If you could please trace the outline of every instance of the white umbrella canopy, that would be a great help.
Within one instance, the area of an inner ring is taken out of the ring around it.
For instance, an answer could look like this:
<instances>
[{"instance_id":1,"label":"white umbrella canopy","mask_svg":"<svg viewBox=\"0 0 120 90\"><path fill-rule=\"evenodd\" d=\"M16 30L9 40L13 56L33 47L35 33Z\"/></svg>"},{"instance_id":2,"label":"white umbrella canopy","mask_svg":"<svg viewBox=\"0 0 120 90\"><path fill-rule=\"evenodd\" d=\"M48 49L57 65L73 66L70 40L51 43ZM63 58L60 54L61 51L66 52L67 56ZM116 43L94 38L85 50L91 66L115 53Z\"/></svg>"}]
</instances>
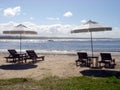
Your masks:
<instances>
[{"instance_id":1,"label":"white umbrella canopy","mask_svg":"<svg viewBox=\"0 0 120 90\"><path fill-rule=\"evenodd\" d=\"M15 26L14 30L9 30L3 31L3 34L19 34L20 36L20 54L21 52L21 38L22 36L20 35L25 34L31 34L29 35L33 34L37 34L37 32L29 30L26 29L28 28L24 25L22 24L18 24L20 25Z\"/></svg>"},{"instance_id":2,"label":"white umbrella canopy","mask_svg":"<svg viewBox=\"0 0 120 90\"><path fill-rule=\"evenodd\" d=\"M98 23L94 21L89 20L89 21L82 25L81 25L79 29L74 29L76 30L71 31L71 33L75 33L88 32L93 32L106 31L111 31L112 29L112 28Z\"/></svg>"},{"instance_id":3,"label":"white umbrella canopy","mask_svg":"<svg viewBox=\"0 0 120 90\"><path fill-rule=\"evenodd\" d=\"M28 30L27 31L27 27L25 25L21 24L18 24L20 25L15 26L14 30L7 30L2 32L5 34L37 34L37 32Z\"/></svg>"},{"instance_id":4,"label":"white umbrella canopy","mask_svg":"<svg viewBox=\"0 0 120 90\"><path fill-rule=\"evenodd\" d=\"M98 23L94 21L89 20L89 21L82 25L81 25L79 29L72 30L71 33L81 33L90 32L91 38L91 43L92 57L93 55L93 46L92 33L93 32L107 31L111 31L112 29L112 27L109 27Z\"/></svg>"}]
</instances>

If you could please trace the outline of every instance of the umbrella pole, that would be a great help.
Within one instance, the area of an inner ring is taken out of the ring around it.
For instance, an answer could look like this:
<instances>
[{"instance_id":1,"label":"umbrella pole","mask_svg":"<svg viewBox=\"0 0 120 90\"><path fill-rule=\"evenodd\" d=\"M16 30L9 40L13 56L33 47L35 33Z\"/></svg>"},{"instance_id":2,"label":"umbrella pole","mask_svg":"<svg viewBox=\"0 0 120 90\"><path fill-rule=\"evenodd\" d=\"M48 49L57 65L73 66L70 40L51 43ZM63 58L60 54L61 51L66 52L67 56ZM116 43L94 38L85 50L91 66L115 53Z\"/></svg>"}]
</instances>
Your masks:
<instances>
[{"instance_id":1,"label":"umbrella pole","mask_svg":"<svg viewBox=\"0 0 120 90\"><path fill-rule=\"evenodd\" d=\"M20 35L20 55L21 53L21 33Z\"/></svg>"},{"instance_id":2,"label":"umbrella pole","mask_svg":"<svg viewBox=\"0 0 120 90\"><path fill-rule=\"evenodd\" d=\"M93 55L93 43L92 36L92 32L90 32L91 40L91 45L92 57Z\"/></svg>"}]
</instances>

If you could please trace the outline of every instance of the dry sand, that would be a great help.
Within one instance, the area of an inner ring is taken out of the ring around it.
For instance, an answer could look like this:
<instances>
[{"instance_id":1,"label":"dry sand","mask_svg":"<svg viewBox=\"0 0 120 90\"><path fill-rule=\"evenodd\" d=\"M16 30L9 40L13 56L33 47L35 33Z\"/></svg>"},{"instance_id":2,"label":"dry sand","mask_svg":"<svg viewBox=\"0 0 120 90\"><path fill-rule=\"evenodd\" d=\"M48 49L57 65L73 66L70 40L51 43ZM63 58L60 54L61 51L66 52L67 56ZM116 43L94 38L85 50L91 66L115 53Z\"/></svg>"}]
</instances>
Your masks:
<instances>
[{"instance_id":1,"label":"dry sand","mask_svg":"<svg viewBox=\"0 0 120 90\"><path fill-rule=\"evenodd\" d=\"M6 62L5 58L2 57L7 56L7 53L3 52L5 53L1 52L3 53L0 53L0 79L13 78L29 78L40 79L51 76L57 76L62 78L66 77L79 76L83 75L79 72L85 70L91 70L91 68L85 67L76 67L75 60L77 60L77 55L73 54L44 54L45 56L45 60L43 61L38 62L33 64L34 63L27 63L30 61L27 61L26 65L25 63L21 64L9 63ZM117 64L115 68L116 69L110 69L108 70L116 71L120 71L120 56L118 55L113 55L113 58L117 59L116 60L116 64ZM102 70L107 70L104 68L102 68ZM94 69L97 70L99 69Z\"/></svg>"}]
</instances>

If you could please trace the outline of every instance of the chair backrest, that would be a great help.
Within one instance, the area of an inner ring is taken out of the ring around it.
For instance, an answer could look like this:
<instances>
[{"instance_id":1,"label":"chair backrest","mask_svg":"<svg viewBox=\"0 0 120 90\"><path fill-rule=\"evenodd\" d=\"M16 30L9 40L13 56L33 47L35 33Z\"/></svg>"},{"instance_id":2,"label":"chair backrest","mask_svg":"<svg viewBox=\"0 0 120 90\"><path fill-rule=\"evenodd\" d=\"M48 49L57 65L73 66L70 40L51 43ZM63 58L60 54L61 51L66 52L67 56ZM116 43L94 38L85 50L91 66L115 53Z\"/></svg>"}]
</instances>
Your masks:
<instances>
[{"instance_id":1,"label":"chair backrest","mask_svg":"<svg viewBox=\"0 0 120 90\"><path fill-rule=\"evenodd\" d=\"M101 58L103 61L106 60L112 60L111 53L101 53L100 52Z\"/></svg>"},{"instance_id":2,"label":"chair backrest","mask_svg":"<svg viewBox=\"0 0 120 90\"><path fill-rule=\"evenodd\" d=\"M34 50L26 50L27 53L30 58L37 58L38 57Z\"/></svg>"},{"instance_id":3,"label":"chair backrest","mask_svg":"<svg viewBox=\"0 0 120 90\"><path fill-rule=\"evenodd\" d=\"M78 53L78 58L81 59L88 59L88 56L86 52L78 52L77 55Z\"/></svg>"},{"instance_id":4,"label":"chair backrest","mask_svg":"<svg viewBox=\"0 0 120 90\"><path fill-rule=\"evenodd\" d=\"M9 52L11 56L13 56L18 52L14 49L9 49L8 52Z\"/></svg>"}]
</instances>

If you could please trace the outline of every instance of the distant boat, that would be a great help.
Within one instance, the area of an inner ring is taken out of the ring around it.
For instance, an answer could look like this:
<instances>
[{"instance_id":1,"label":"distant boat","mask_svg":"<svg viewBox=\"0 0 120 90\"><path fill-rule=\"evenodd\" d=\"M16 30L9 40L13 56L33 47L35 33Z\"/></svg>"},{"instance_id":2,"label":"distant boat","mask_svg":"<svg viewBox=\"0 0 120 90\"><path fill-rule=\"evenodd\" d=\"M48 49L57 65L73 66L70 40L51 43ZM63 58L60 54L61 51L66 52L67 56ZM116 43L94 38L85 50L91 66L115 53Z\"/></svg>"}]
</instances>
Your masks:
<instances>
[{"instance_id":1,"label":"distant boat","mask_svg":"<svg viewBox=\"0 0 120 90\"><path fill-rule=\"evenodd\" d=\"M49 40L47 41L53 42L55 40Z\"/></svg>"}]
</instances>

